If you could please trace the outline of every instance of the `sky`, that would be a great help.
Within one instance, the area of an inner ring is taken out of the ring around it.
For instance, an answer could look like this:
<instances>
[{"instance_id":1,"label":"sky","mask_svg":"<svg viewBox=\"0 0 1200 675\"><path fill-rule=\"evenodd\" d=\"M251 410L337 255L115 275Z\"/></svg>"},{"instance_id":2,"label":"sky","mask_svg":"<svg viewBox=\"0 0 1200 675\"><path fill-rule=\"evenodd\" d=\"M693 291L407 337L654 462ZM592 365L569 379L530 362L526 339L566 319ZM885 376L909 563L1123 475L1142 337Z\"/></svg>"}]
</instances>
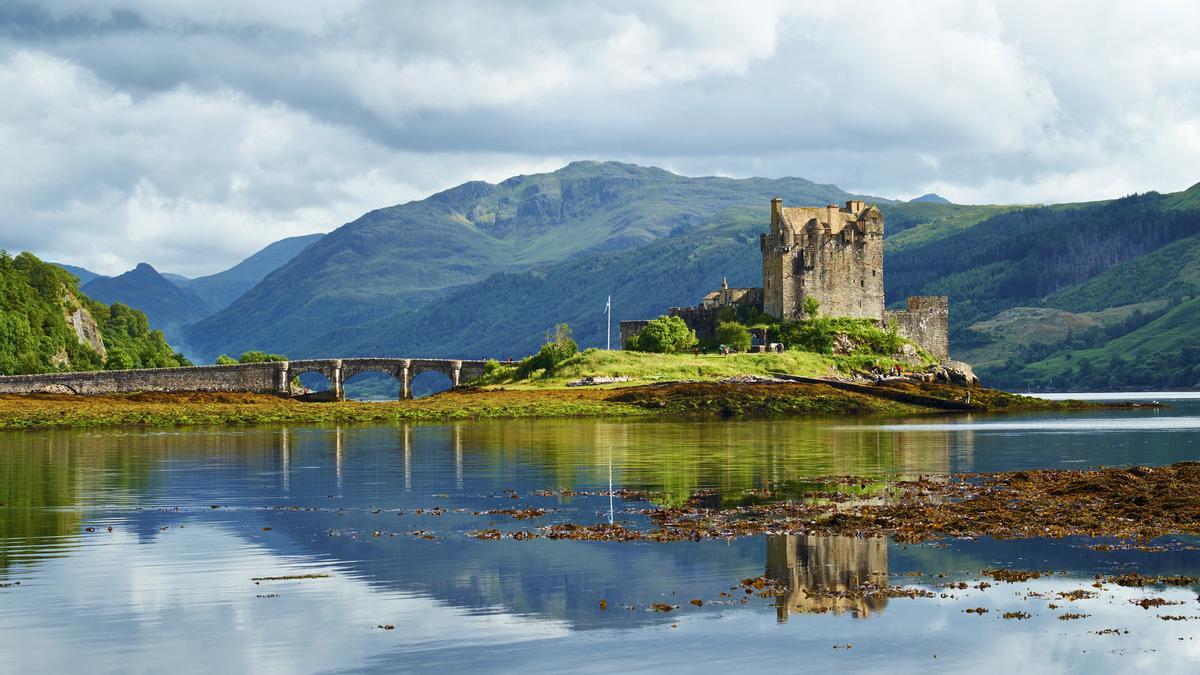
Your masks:
<instances>
[{"instance_id":1,"label":"sky","mask_svg":"<svg viewBox=\"0 0 1200 675\"><path fill-rule=\"evenodd\" d=\"M616 160L658 166L686 175L802 177L858 193L904 199L933 191L959 203L1051 203L1108 198L1146 190L1178 191L1200 181L1200 3L1071 1L831 2L624 1L524 2L317 0L0 0L0 247L115 275L145 260L161 270L193 276L217 272L281 237L331 230L373 209L417 199L463 182L553 170L577 159Z\"/></svg>"}]
</instances>

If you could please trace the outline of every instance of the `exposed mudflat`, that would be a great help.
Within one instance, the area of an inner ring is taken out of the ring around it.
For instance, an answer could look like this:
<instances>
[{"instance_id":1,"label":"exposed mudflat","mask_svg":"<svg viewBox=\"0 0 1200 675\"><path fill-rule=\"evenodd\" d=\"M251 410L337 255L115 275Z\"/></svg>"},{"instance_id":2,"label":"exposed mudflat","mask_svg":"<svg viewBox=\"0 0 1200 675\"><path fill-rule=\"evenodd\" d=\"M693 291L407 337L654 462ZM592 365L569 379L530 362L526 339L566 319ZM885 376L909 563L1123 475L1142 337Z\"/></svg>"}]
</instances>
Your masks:
<instances>
[{"instance_id":1,"label":"exposed mudflat","mask_svg":"<svg viewBox=\"0 0 1200 675\"><path fill-rule=\"evenodd\" d=\"M815 492L803 500L771 501L769 492L762 495L762 503L721 510L699 506L694 501L679 508L647 508L642 511L656 527L644 532L616 524L580 525L567 523L548 526L544 534L551 539L586 539L628 541L675 541L771 534L890 536L900 541L916 542L943 536L1009 538L1085 536L1147 540L1167 534L1200 534L1200 462L1184 462L1161 468L1137 467L1075 471L1052 470L966 475L895 482L886 495L866 500L849 494L850 489L867 481L850 477L829 478L827 483L846 485L847 493Z\"/></svg>"}]
</instances>

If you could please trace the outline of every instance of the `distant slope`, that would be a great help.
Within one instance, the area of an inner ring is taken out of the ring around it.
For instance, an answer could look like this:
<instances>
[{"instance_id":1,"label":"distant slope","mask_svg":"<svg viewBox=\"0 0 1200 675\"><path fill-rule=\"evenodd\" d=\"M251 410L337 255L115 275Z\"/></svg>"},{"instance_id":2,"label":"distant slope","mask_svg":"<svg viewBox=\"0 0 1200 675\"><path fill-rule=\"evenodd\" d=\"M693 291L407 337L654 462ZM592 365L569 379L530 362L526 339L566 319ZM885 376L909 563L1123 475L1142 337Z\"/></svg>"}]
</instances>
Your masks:
<instances>
[{"instance_id":1,"label":"distant slope","mask_svg":"<svg viewBox=\"0 0 1200 675\"><path fill-rule=\"evenodd\" d=\"M951 202L943 197L934 193L928 193L921 196L909 200L910 203L927 203L950 204Z\"/></svg>"},{"instance_id":2,"label":"distant slope","mask_svg":"<svg viewBox=\"0 0 1200 675\"><path fill-rule=\"evenodd\" d=\"M1059 351L1044 359L1015 369L1011 376L1004 379L1005 384L1018 389L1022 383L1031 383L1034 387L1056 389L1180 388L1200 388L1200 302L1199 298L1179 304L1161 317L1136 330L1096 348Z\"/></svg>"},{"instance_id":3,"label":"distant slope","mask_svg":"<svg viewBox=\"0 0 1200 675\"><path fill-rule=\"evenodd\" d=\"M664 313L669 306L693 305L703 293L718 287L724 274L734 286L753 286L759 284L760 269L758 235L769 212L766 203L756 209L723 211L708 224L628 252L595 255L525 272L501 273L451 292L438 303L413 311L399 311L360 326L337 329L311 338L295 348L300 355L312 355L335 344L339 353L372 354L401 353L453 357L519 357L537 350L545 331L557 322L568 321L582 346L605 346L605 304L608 294L613 295L613 341L618 345L617 322L623 319L651 318Z\"/></svg>"},{"instance_id":4,"label":"distant slope","mask_svg":"<svg viewBox=\"0 0 1200 675\"><path fill-rule=\"evenodd\" d=\"M1116 265L1082 283L1050 296L1045 301L1045 305L1076 311L1089 311L1138 302L1153 298L1188 297L1200 295L1200 235L1194 235L1158 249L1148 254Z\"/></svg>"},{"instance_id":5,"label":"distant slope","mask_svg":"<svg viewBox=\"0 0 1200 675\"><path fill-rule=\"evenodd\" d=\"M107 278L84 268L62 263L48 263L59 267L67 271L73 275L79 280L80 284L85 284L96 278Z\"/></svg>"},{"instance_id":6,"label":"distant slope","mask_svg":"<svg viewBox=\"0 0 1200 675\"><path fill-rule=\"evenodd\" d=\"M422 200L374 211L324 236L222 311L186 330L191 345L202 354L233 353L252 348L267 348L292 354L300 348L344 353L346 347L336 340L315 344L312 336L343 332L351 334L364 323L421 307L453 288L472 284L499 272L516 272L577 258L583 260L605 252L633 250L674 233L686 232L728 208L764 208L775 195L793 204L838 203L853 196L835 187L797 178L767 179L687 178L659 169L617 163L577 162L552 173L513 177L497 185L471 182Z\"/></svg>"},{"instance_id":7,"label":"distant slope","mask_svg":"<svg viewBox=\"0 0 1200 675\"><path fill-rule=\"evenodd\" d=\"M267 246L229 269L212 275L190 279L167 274L162 275L178 285L192 291L205 301L215 312L226 307L269 274L291 260L324 235L317 233L282 239Z\"/></svg>"},{"instance_id":8,"label":"distant slope","mask_svg":"<svg viewBox=\"0 0 1200 675\"><path fill-rule=\"evenodd\" d=\"M82 287L83 293L103 303L122 303L145 313L152 327L163 331L170 335L181 326L194 322L211 313L211 309L205 301L191 291L177 286L162 276L150 265L142 262L132 270L116 277L95 279Z\"/></svg>"},{"instance_id":9,"label":"distant slope","mask_svg":"<svg viewBox=\"0 0 1200 675\"><path fill-rule=\"evenodd\" d=\"M1167 197L1154 192L1105 202L1074 207L1037 207L1002 213L952 235L902 249L887 257L885 277L892 302L909 295L946 294L952 299L951 328L961 328L1011 307L1040 305L1042 299L1086 281L1123 262L1133 260L1173 242L1200 233L1200 211L1165 208ZM1123 300L1112 304L1129 304Z\"/></svg>"},{"instance_id":10,"label":"distant slope","mask_svg":"<svg viewBox=\"0 0 1200 675\"><path fill-rule=\"evenodd\" d=\"M187 365L186 360L172 351L159 331L150 331L145 315L122 305L106 306L82 294L77 287L75 278L56 265L42 262L30 253L23 253L14 258L0 250L0 349L0 374L12 374L116 368L165 367Z\"/></svg>"}]
</instances>

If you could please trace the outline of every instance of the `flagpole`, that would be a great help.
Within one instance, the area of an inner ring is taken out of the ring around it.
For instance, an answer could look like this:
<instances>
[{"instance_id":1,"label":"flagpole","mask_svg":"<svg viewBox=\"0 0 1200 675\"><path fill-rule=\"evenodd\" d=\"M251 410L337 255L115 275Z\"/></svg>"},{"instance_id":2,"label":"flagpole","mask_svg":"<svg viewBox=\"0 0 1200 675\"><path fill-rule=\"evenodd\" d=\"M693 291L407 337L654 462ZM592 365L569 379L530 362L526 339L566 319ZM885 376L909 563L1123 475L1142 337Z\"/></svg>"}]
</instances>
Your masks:
<instances>
[{"instance_id":1,"label":"flagpole","mask_svg":"<svg viewBox=\"0 0 1200 675\"><path fill-rule=\"evenodd\" d=\"M611 294L608 298L606 305L607 317L607 332L606 349L611 351Z\"/></svg>"}]
</instances>

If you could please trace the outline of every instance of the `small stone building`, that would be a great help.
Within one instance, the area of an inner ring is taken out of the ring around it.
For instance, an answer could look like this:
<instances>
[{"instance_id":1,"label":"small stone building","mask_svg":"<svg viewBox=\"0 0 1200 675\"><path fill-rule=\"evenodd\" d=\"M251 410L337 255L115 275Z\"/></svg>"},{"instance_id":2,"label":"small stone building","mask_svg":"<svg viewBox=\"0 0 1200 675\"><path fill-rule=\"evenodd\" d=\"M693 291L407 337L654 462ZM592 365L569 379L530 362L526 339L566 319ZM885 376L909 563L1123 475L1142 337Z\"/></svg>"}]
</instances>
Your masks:
<instances>
[{"instance_id":1,"label":"small stone building","mask_svg":"<svg viewBox=\"0 0 1200 675\"><path fill-rule=\"evenodd\" d=\"M948 299L944 296L926 296L909 298L907 310L885 310L883 275L884 214L875 206L856 200L847 201L844 206L804 207L784 207L779 197L772 200L769 231L760 237L763 281L762 288L729 288L725 279L720 290L707 293L696 307L670 308L669 315L681 317L702 339L714 339L718 312L727 305L752 305L764 313L786 320L801 319L806 298L817 299L821 315L870 319L897 328L898 332L944 362L949 360L948 335ZM619 323L622 346L645 325L646 321Z\"/></svg>"}]
</instances>

